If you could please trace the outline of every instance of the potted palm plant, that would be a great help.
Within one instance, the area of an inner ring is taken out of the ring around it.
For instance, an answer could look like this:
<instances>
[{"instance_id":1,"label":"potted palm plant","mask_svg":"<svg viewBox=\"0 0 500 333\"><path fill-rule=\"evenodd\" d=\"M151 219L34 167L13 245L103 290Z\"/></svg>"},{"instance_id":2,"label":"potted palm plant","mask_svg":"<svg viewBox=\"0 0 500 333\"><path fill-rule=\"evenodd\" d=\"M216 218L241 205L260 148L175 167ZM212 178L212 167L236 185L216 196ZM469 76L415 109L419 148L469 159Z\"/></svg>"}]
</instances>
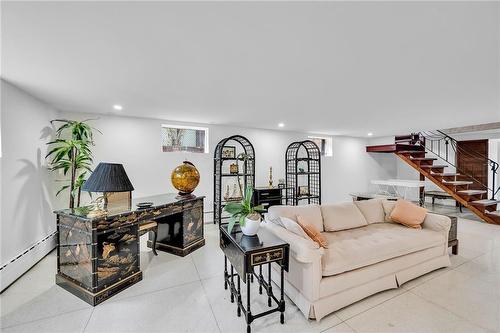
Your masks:
<instances>
[{"instance_id":1,"label":"potted palm plant","mask_svg":"<svg viewBox=\"0 0 500 333\"><path fill-rule=\"evenodd\" d=\"M260 225L261 219L260 213L265 211L262 205L254 206L252 204L253 188L249 186L245 189L245 194L241 202L232 202L227 204L223 209L230 214L230 219L228 225L228 231L230 234L236 222L237 224L238 222L244 235L251 236L256 235Z\"/></svg>"},{"instance_id":2,"label":"potted palm plant","mask_svg":"<svg viewBox=\"0 0 500 333\"><path fill-rule=\"evenodd\" d=\"M58 195L65 190L69 188L69 208L79 207L81 198L81 188L86 179L88 172L91 172L92 156L91 147L94 146L93 135L93 130L100 132L88 124L89 120L79 121L60 119L51 120L51 124L61 123L60 127L56 131L55 140L47 143L52 148L46 156L46 159L50 158L50 171L62 171L65 177L69 174L69 179L64 181L66 184L62 186L56 195Z\"/></svg>"}]
</instances>

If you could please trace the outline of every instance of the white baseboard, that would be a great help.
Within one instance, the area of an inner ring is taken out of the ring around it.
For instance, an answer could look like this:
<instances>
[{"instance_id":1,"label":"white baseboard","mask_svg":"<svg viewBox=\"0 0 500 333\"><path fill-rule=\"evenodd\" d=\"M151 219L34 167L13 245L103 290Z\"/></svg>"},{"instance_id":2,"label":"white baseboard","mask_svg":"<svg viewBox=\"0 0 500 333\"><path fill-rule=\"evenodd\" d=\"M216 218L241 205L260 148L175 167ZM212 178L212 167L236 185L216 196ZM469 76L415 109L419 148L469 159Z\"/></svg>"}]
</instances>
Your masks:
<instances>
[{"instance_id":1,"label":"white baseboard","mask_svg":"<svg viewBox=\"0 0 500 333\"><path fill-rule=\"evenodd\" d=\"M8 262L1 267L0 268L0 292L2 292L9 286L26 272L56 247L56 238L57 232L54 232L36 243Z\"/></svg>"}]
</instances>

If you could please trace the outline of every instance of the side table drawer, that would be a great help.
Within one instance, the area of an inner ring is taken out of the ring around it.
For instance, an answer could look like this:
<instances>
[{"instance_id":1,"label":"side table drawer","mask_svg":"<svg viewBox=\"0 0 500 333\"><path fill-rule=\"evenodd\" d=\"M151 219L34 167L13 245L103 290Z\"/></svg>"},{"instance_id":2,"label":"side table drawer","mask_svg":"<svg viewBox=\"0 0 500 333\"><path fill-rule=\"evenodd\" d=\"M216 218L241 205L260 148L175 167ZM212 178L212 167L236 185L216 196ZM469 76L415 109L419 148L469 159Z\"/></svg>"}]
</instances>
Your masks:
<instances>
[{"instance_id":1,"label":"side table drawer","mask_svg":"<svg viewBox=\"0 0 500 333\"><path fill-rule=\"evenodd\" d=\"M251 254L250 265L253 266L261 265L267 263L282 260L284 257L284 249L282 248L277 248L279 249L275 249Z\"/></svg>"}]
</instances>

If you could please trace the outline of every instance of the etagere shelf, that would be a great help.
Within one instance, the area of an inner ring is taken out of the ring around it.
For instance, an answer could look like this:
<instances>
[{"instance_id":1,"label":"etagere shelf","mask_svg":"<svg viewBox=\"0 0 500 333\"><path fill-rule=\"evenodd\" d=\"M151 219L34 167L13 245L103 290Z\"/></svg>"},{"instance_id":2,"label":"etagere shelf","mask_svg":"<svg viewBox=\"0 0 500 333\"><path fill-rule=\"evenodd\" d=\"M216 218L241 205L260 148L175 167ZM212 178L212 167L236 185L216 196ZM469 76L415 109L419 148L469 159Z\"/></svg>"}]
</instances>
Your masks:
<instances>
[{"instance_id":1,"label":"etagere shelf","mask_svg":"<svg viewBox=\"0 0 500 333\"><path fill-rule=\"evenodd\" d=\"M239 135L234 135L220 141L215 148L214 157L214 224L218 223L220 224L229 217L223 215L223 208L229 201L225 200L223 196L224 192L223 183L223 179L227 180L235 179L234 185L239 177L241 181L242 192L244 193L246 186L255 186L255 154L254 147L248 139ZM234 147L235 151L235 157L224 157L223 150L230 147ZM242 168L236 173L231 173L229 167L229 162L233 162L237 163L239 168L241 163ZM247 156L243 159L240 154Z\"/></svg>"},{"instance_id":2,"label":"etagere shelf","mask_svg":"<svg viewBox=\"0 0 500 333\"><path fill-rule=\"evenodd\" d=\"M313 141L306 140L291 143L288 147L285 154L286 190L286 205L313 204L321 204L321 153L318 147Z\"/></svg>"}]
</instances>

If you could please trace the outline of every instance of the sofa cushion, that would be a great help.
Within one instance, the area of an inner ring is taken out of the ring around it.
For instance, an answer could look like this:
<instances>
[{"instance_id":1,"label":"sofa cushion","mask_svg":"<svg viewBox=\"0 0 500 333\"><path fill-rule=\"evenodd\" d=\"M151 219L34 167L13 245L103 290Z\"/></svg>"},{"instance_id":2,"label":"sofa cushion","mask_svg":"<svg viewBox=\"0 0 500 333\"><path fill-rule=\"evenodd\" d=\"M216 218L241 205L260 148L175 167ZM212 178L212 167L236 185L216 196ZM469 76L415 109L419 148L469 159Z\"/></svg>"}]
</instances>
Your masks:
<instances>
[{"instance_id":1,"label":"sofa cushion","mask_svg":"<svg viewBox=\"0 0 500 333\"><path fill-rule=\"evenodd\" d=\"M393 258L440 245L444 244L445 238L442 233L426 229L419 230L408 228L398 224L388 223L375 223L364 227L334 232L324 232L323 234L328 241L329 245L322 258L322 262L323 276L329 276L338 274L381 262Z\"/></svg>"},{"instance_id":2,"label":"sofa cushion","mask_svg":"<svg viewBox=\"0 0 500 333\"><path fill-rule=\"evenodd\" d=\"M283 206L278 205L269 207L268 212L271 218L278 216L279 217L286 217L296 221L297 219L297 215L300 215L304 218L317 229L320 231L324 231L322 213L319 205L288 206L282 205Z\"/></svg>"},{"instance_id":3,"label":"sofa cushion","mask_svg":"<svg viewBox=\"0 0 500 333\"><path fill-rule=\"evenodd\" d=\"M331 204L321 206L321 212L323 217L324 229L326 231L337 231L354 228L367 225L367 221L366 220L360 211L353 202L345 202L341 203Z\"/></svg>"},{"instance_id":4,"label":"sofa cushion","mask_svg":"<svg viewBox=\"0 0 500 333\"><path fill-rule=\"evenodd\" d=\"M366 220L368 224L384 222L385 218L384 208L382 204L382 199L371 199L368 200L355 201L355 204L361 212Z\"/></svg>"},{"instance_id":5,"label":"sofa cushion","mask_svg":"<svg viewBox=\"0 0 500 333\"><path fill-rule=\"evenodd\" d=\"M421 229L421 225L425 218L427 213L427 209L416 205L406 200L398 199L392 212L390 217L393 222L399 223L406 226L410 228Z\"/></svg>"},{"instance_id":6,"label":"sofa cushion","mask_svg":"<svg viewBox=\"0 0 500 333\"><path fill-rule=\"evenodd\" d=\"M390 215L395 206L396 201L384 199L382 202L383 207L385 216L385 222L392 222L391 218L390 220Z\"/></svg>"},{"instance_id":7,"label":"sofa cushion","mask_svg":"<svg viewBox=\"0 0 500 333\"><path fill-rule=\"evenodd\" d=\"M326 238L321 234L319 230L315 228L312 224L308 223L307 219L303 218L301 215L297 215L297 222L304 231L309 237L312 240L322 247L327 249L328 245Z\"/></svg>"}]
</instances>

